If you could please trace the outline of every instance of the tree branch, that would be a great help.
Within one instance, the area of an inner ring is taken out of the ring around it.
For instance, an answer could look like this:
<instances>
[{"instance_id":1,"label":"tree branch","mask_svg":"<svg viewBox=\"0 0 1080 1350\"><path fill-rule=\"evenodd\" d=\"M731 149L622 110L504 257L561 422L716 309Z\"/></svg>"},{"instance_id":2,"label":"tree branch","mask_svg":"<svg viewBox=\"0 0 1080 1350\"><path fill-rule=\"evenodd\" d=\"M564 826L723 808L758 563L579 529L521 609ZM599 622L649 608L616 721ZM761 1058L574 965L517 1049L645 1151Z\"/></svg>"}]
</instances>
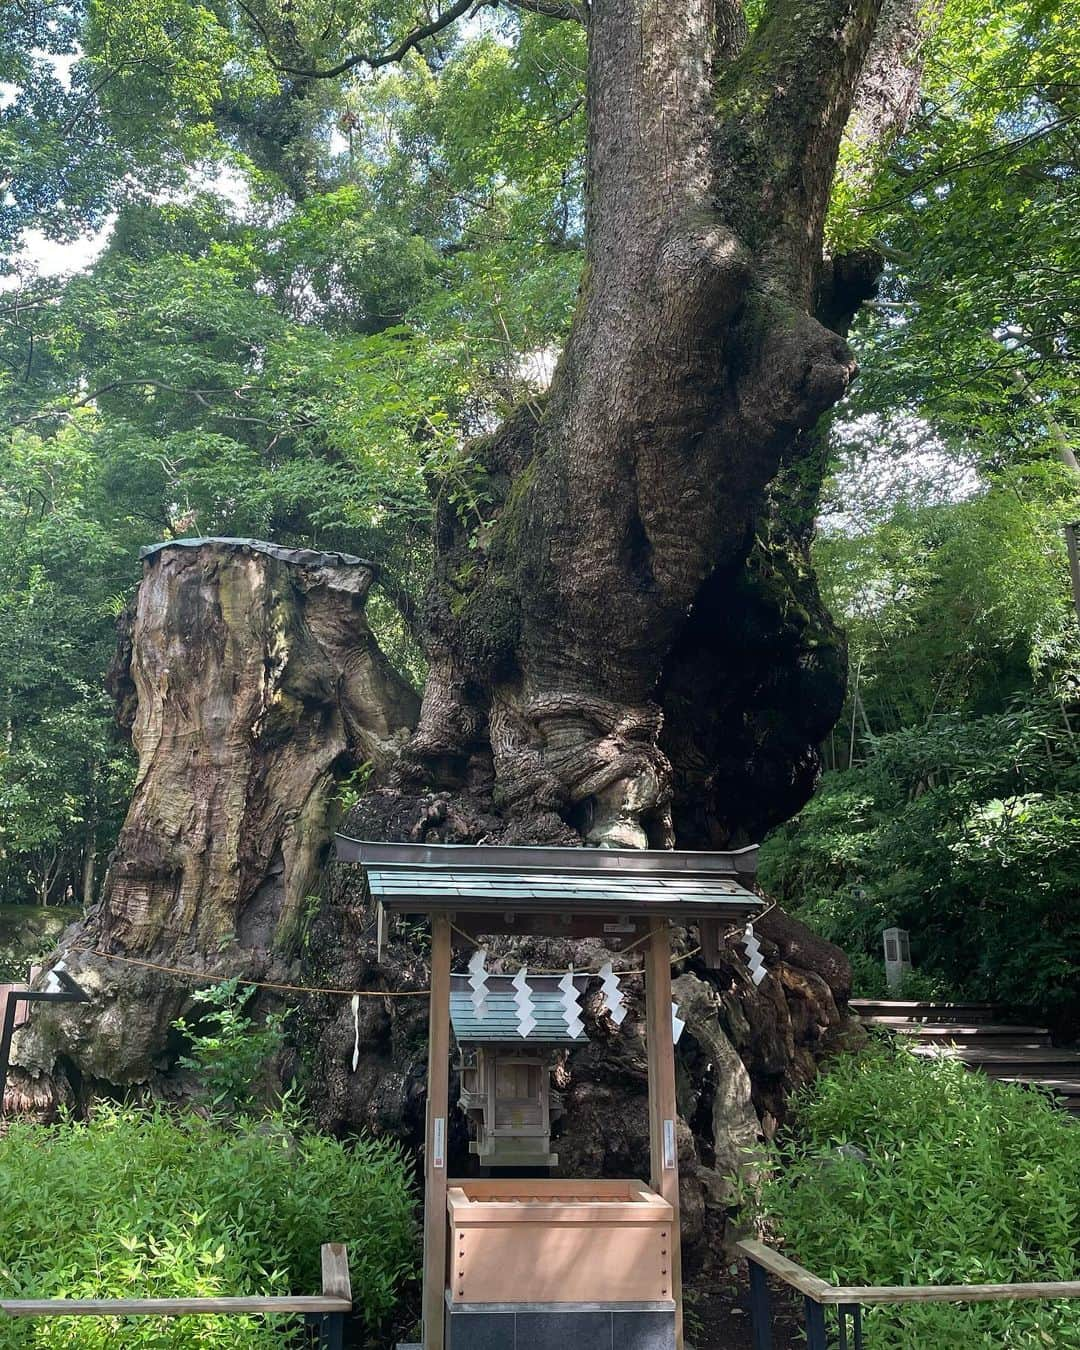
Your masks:
<instances>
[{"instance_id":1,"label":"tree branch","mask_svg":"<svg viewBox=\"0 0 1080 1350\"><path fill-rule=\"evenodd\" d=\"M276 71L300 79L329 79L338 77L360 66L377 69L397 62L422 43L447 28L471 11L498 7L501 3L549 18L573 21L583 24L587 22L588 0L499 0L459 0L425 24L418 26L391 50L380 53L355 53L332 66L320 69L295 66L280 60L273 53L275 41L266 23L245 0L238 0L238 4L263 41L268 59ZM329 36L329 25L322 35L325 41Z\"/></svg>"},{"instance_id":2,"label":"tree branch","mask_svg":"<svg viewBox=\"0 0 1080 1350\"><path fill-rule=\"evenodd\" d=\"M809 305L820 255L823 226L839 145L879 16L882 0L773 0L740 54L720 76L721 119L717 139L719 209L779 280L796 296Z\"/></svg>"},{"instance_id":3,"label":"tree branch","mask_svg":"<svg viewBox=\"0 0 1080 1350\"><path fill-rule=\"evenodd\" d=\"M268 418L230 412L217 407L212 401L212 397L227 396L240 399L245 389L204 389L178 386L153 378L134 377L114 380L72 402L41 410L24 418L6 422L9 429L26 426L55 417L70 417L73 412L88 406L104 395L121 388L146 388L193 398L201 407L222 420L252 424L264 427L270 425ZM294 425L302 427L311 425L301 417Z\"/></svg>"},{"instance_id":4,"label":"tree branch","mask_svg":"<svg viewBox=\"0 0 1080 1350\"><path fill-rule=\"evenodd\" d=\"M574 21L583 24L587 22L588 0L584 0L579 4L569 0L504 0L509 6L554 19ZM489 0L493 8L501 0Z\"/></svg>"},{"instance_id":5,"label":"tree branch","mask_svg":"<svg viewBox=\"0 0 1080 1350\"><path fill-rule=\"evenodd\" d=\"M283 74L302 79L329 79L338 77L360 66L376 69L399 61L425 41L447 28L471 10L482 7L486 0L459 0L427 23L416 28L390 51L374 54L356 53L327 68L307 68L290 65L280 61L273 54L273 38L263 21L244 0L238 0L239 7L255 27L266 46L266 55L274 69Z\"/></svg>"},{"instance_id":6,"label":"tree branch","mask_svg":"<svg viewBox=\"0 0 1080 1350\"><path fill-rule=\"evenodd\" d=\"M880 17L856 88L854 102L846 134L856 142L875 145L887 144L906 127L916 104L925 60L926 39L943 14L944 0L883 0Z\"/></svg>"}]
</instances>

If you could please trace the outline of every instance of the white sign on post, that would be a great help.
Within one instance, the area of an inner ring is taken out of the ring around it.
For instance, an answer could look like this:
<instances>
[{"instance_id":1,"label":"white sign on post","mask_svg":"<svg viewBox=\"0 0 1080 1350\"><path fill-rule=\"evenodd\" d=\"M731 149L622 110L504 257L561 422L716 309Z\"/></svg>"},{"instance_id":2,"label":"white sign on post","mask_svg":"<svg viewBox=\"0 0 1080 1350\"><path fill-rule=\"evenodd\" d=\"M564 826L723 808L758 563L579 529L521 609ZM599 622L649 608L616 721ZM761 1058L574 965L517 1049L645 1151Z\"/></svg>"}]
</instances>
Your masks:
<instances>
[{"instance_id":1,"label":"white sign on post","mask_svg":"<svg viewBox=\"0 0 1080 1350\"><path fill-rule=\"evenodd\" d=\"M445 1148L446 1120L443 1116L434 1119L433 1132L432 1166L436 1169L445 1169Z\"/></svg>"},{"instance_id":2,"label":"white sign on post","mask_svg":"<svg viewBox=\"0 0 1080 1350\"><path fill-rule=\"evenodd\" d=\"M663 1123L663 1164L665 1169L670 1170L676 1169L675 1123L673 1119L665 1119Z\"/></svg>"}]
</instances>

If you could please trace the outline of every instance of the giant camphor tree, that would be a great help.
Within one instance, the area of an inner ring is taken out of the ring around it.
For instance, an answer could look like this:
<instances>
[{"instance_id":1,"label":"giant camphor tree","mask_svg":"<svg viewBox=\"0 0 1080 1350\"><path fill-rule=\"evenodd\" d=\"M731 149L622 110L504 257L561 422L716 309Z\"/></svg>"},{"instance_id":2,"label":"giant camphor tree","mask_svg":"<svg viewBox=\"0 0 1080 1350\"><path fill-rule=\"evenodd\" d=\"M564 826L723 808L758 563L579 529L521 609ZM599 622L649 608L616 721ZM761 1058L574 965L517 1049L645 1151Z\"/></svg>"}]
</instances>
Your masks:
<instances>
[{"instance_id":1,"label":"giant camphor tree","mask_svg":"<svg viewBox=\"0 0 1080 1350\"><path fill-rule=\"evenodd\" d=\"M604 845L718 847L749 842L797 809L813 789L819 743L840 709L844 643L820 603L807 552L824 457L815 424L845 393L857 367L843 335L857 306L872 292L880 260L867 252L826 258L824 223L845 126L865 145L893 133L916 94L920 21L904 0L773 0L749 18L739 0L521 0L520 9L586 30L585 256L576 311L549 387L471 445L467 492L436 491L433 571L423 599L407 615L428 656L421 706L379 651L362 613L374 567L359 560L215 542L153 554L113 680L133 722L140 763L134 797L98 910L67 941L68 958L99 997L93 1011L25 1031L19 1055L25 1066L116 1082L142 1081L170 1063L168 1029L185 991L128 959L255 976L289 971L306 899L326 850L334 782L362 763L369 775L357 825L374 834ZM319 115L319 89L346 71L390 64L487 5L459 1L435 16L350 14L348 6L258 4L226 11L276 75L273 94L218 110L265 161L268 122L276 128L274 167L302 203L319 169L290 130ZM803 1007L802 1029L834 1023L845 980L839 955L777 930L788 995ZM774 1079L798 1053L779 982L761 995L779 1050ZM829 978L795 971L800 943L804 967L819 961ZM359 50L350 41L358 27L379 43Z\"/></svg>"},{"instance_id":2,"label":"giant camphor tree","mask_svg":"<svg viewBox=\"0 0 1080 1350\"><path fill-rule=\"evenodd\" d=\"M766 490L780 472L798 481L816 420L844 394L856 366L839 332L872 283L872 259L823 259L823 228L840 141L862 82L861 119L879 135L902 117L915 91L908 62L918 30L906 7L891 7L874 63L862 79L879 18L879 4L770 4L749 35L742 4L542 4L522 7L587 27L586 256L576 314L547 395L522 407L475 450L483 506L472 512L444 499L437 512L435 574L426 599L424 638L430 664L419 726L404 756L401 777L456 788L492 783L499 811L524 818L556 814L590 843L718 845L753 837L800 805L814 780L816 743L835 715L842 668L839 643L797 558L797 520L780 520L749 575L745 566L756 536L770 536ZM316 79L397 57L476 7L459 2L379 55L351 53L328 65L300 61L282 45L293 29L284 16L249 12L295 96ZM792 485L776 514L797 517L799 488Z\"/></svg>"}]
</instances>

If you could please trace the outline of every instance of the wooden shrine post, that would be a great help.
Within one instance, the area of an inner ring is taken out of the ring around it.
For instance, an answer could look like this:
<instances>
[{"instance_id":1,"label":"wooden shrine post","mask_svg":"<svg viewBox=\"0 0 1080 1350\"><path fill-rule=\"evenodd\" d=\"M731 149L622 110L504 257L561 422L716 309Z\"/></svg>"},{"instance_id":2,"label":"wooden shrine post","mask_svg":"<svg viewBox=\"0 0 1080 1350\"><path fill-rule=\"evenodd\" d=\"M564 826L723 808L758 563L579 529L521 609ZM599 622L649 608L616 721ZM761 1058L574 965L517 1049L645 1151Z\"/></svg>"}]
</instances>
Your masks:
<instances>
[{"instance_id":1,"label":"wooden shrine post","mask_svg":"<svg viewBox=\"0 0 1080 1350\"><path fill-rule=\"evenodd\" d=\"M676 1350L683 1350L680 1211L676 1124L677 1120L672 1013L670 928L666 920L653 918L650 922L650 939L646 952L646 1027L650 1124L651 1188L673 1207L673 1220L667 1248L670 1296L675 1302Z\"/></svg>"},{"instance_id":2,"label":"wooden shrine post","mask_svg":"<svg viewBox=\"0 0 1080 1350\"><path fill-rule=\"evenodd\" d=\"M451 940L450 917L444 913L432 913L431 977L425 1153L425 1184L422 1335L423 1350L444 1350L444 1302L447 1262L447 1142L449 1071Z\"/></svg>"}]
</instances>

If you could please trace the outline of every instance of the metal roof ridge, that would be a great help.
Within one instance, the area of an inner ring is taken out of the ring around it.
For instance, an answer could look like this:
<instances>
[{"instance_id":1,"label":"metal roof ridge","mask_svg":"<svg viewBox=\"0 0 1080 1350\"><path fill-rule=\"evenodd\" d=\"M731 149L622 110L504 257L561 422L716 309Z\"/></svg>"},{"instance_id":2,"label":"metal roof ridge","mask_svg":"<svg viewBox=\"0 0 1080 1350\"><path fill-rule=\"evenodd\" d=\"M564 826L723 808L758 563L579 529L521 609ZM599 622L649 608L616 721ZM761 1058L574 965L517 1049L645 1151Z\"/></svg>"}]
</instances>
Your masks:
<instances>
[{"instance_id":1,"label":"metal roof ridge","mask_svg":"<svg viewBox=\"0 0 1080 1350\"><path fill-rule=\"evenodd\" d=\"M537 846L393 843L358 839L339 831L334 837L339 860L383 867L442 868L452 864L486 870L508 867L527 870L552 867L553 862L570 864L554 870L580 871L598 874L622 872L643 876L669 874L673 876L755 874L757 867L758 844L734 850L637 850L548 845Z\"/></svg>"}]
</instances>

